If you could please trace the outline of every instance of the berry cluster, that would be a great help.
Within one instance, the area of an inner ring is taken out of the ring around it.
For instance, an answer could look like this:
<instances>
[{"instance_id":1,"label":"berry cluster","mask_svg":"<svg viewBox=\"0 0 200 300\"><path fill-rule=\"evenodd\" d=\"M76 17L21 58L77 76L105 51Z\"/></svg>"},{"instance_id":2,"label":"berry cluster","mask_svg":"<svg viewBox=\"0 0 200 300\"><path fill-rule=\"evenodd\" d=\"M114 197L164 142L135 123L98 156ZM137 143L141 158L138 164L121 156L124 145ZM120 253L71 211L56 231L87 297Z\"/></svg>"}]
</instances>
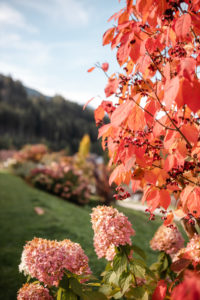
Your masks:
<instances>
[{"instance_id":1,"label":"berry cluster","mask_svg":"<svg viewBox=\"0 0 200 300\"><path fill-rule=\"evenodd\" d=\"M169 51L169 55L174 57L178 57L180 58L185 57L187 56L187 52L186 51L182 45L183 44L179 42L174 46L176 47L171 48Z\"/></svg>"}]
</instances>

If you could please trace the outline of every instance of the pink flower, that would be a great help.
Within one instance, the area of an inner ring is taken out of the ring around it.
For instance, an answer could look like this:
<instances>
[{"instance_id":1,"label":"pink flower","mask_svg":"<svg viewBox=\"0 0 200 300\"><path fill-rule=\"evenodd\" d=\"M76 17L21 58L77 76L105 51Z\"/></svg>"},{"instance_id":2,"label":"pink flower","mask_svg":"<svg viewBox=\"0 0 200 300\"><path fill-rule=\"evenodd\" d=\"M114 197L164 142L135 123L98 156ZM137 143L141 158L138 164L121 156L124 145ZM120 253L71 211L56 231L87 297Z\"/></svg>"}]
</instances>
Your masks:
<instances>
[{"instance_id":1,"label":"pink flower","mask_svg":"<svg viewBox=\"0 0 200 300\"><path fill-rule=\"evenodd\" d=\"M38 238L34 238L33 240L28 242L24 247L22 254L21 263L19 267L20 272L24 271L24 274L36 278L40 281L47 285L51 286L53 285L58 286L59 280L61 280L63 276L65 269L75 274L80 275L86 275L91 273L90 269L88 265L88 258L79 244L71 242L70 240L64 240L60 242L56 241L52 241L44 239Z\"/></svg>"},{"instance_id":2,"label":"pink flower","mask_svg":"<svg viewBox=\"0 0 200 300\"><path fill-rule=\"evenodd\" d=\"M188 242L187 246L179 251L174 259L174 261L178 260L179 258L183 258L191 260L193 264L196 267L199 263L200 265L200 235L194 235L194 237Z\"/></svg>"},{"instance_id":3,"label":"pink flower","mask_svg":"<svg viewBox=\"0 0 200 300\"><path fill-rule=\"evenodd\" d=\"M187 271L185 274L183 282L174 288L171 296L171 300L196 300L200 299L200 275L195 272Z\"/></svg>"},{"instance_id":4,"label":"pink flower","mask_svg":"<svg viewBox=\"0 0 200 300\"><path fill-rule=\"evenodd\" d=\"M38 283L33 283L29 284L27 283L23 285L23 286L18 292L17 300L53 300L49 293L49 290Z\"/></svg>"},{"instance_id":5,"label":"pink flower","mask_svg":"<svg viewBox=\"0 0 200 300\"><path fill-rule=\"evenodd\" d=\"M108 261L113 260L115 253L115 247L122 245L131 244L131 239L129 238L135 234L135 233L130 222L129 222L127 217L123 213L119 213L116 208L111 207L103 206L99 206L95 208L94 207L91 216L92 227L94 231L94 245L98 258L105 257Z\"/></svg>"},{"instance_id":6,"label":"pink flower","mask_svg":"<svg viewBox=\"0 0 200 300\"><path fill-rule=\"evenodd\" d=\"M166 225L161 225L156 232L153 238L150 242L150 245L153 250L163 251L167 253L168 254L172 255L178 252L184 245L184 240L182 236L177 227L173 224L173 228L165 226Z\"/></svg>"}]
</instances>

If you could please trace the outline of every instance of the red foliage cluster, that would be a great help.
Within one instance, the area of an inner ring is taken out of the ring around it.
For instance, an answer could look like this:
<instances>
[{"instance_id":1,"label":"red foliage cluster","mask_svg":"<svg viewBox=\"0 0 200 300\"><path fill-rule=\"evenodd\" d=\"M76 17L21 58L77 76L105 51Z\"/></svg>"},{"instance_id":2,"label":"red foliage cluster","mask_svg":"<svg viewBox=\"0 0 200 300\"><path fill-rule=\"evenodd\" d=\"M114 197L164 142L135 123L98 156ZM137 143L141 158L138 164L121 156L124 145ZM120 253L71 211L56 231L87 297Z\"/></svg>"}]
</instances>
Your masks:
<instances>
[{"instance_id":1,"label":"red foliage cluster","mask_svg":"<svg viewBox=\"0 0 200 300\"><path fill-rule=\"evenodd\" d=\"M124 184L132 184L133 191L143 188L144 193L143 202L146 200L151 212L161 206L166 209L170 206L172 193L176 199L180 199L178 203L178 209L182 211L182 215L190 214L196 218L200 217L200 184L199 180L200 166L199 160L200 156L200 81L198 75L200 64L200 1L178 0L137 0L135 6L132 0L126 0L126 6L112 16L109 21L114 20L117 24L106 31L103 37L103 45L110 44L112 49L117 48L117 53L116 57L122 71L108 76L108 82L105 89L105 94L107 98L113 95L119 100L115 105L110 101L104 100L95 112L96 125L100 126L99 135L102 139L103 149L108 148L110 159L110 165L116 166L110 178L110 185L114 181L117 185ZM105 113L110 119L110 123L103 125ZM171 222L174 217L170 215L166 223ZM103 69L105 73L105 68L99 65Z\"/></svg>"}]
</instances>

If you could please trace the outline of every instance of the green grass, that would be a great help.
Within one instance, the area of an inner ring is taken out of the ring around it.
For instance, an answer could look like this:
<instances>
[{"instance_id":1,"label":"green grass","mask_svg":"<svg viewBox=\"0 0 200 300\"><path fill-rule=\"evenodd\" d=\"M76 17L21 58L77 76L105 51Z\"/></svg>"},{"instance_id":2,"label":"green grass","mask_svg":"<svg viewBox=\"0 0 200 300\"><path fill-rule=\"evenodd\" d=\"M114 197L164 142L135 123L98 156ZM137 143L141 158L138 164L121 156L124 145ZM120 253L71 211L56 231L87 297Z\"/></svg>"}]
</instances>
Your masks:
<instances>
[{"instance_id":1,"label":"green grass","mask_svg":"<svg viewBox=\"0 0 200 300\"><path fill-rule=\"evenodd\" d=\"M21 252L26 241L31 240L34 236L50 239L55 239L60 240L68 238L81 244L89 258L91 268L94 274L98 277L106 263L104 259L98 260L93 248L93 233L90 221L91 206L80 207L64 201L56 197L35 189L27 185L21 178L5 173L0 173L0 249L0 299L16 299L16 292L25 280L24 276L18 272L18 266L20 262ZM156 254L149 248L149 242L161 221L148 221L148 219L143 213L123 208L117 208L126 214L133 225L137 235L133 239L134 243L141 247L143 250L148 252L148 263L150 263L156 258ZM34 206L39 206L45 209L45 214L41 216L37 215L34 211Z\"/></svg>"}]
</instances>

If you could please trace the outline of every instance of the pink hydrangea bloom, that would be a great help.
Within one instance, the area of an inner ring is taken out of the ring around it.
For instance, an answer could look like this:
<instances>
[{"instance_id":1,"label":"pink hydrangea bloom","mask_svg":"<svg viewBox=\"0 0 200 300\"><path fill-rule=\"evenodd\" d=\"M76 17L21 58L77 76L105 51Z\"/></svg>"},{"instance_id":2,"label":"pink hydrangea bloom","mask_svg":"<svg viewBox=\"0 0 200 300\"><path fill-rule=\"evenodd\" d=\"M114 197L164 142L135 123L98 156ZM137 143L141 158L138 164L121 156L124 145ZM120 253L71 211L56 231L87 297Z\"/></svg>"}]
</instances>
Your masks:
<instances>
[{"instance_id":1,"label":"pink hydrangea bloom","mask_svg":"<svg viewBox=\"0 0 200 300\"><path fill-rule=\"evenodd\" d=\"M20 272L24 272L25 275L29 275L37 279L45 284L50 286L54 285L57 286L60 279L61 281L65 269L75 274L80 275L86 275L91 273L90 269L88 265L88 258L79 244L71 242L70 240L64 240L60 242L56 241L52 241L44 239L38 238L34 238L33 240L28 242L25 246L22 254L21 263L19 267Z\"/></svg>"},{"instance_id":2,"label":"pink hydrangea bloom","mask_svg":"<svg viewBox=\"0 0 200 300\"><path fill-rule=\"evenodd\" d=\"M173 228L165 226L166 225L161 225L156 232L153 238L150 242L150 245L153 250L163 251L167 253L168 254L173 255L179 251L184 245L184 240L182 236L177 227L173 224Z\"/></svg>"},{"instance_id":3,"label":"pink hydrangea bloom","mask_svg":"<svg viewBox=\"0 0 200 300\"><path fill-rule=\"evenodd\" d=\"M38 283L30 283L32 284L25 283L22 288L18 291L17 300L53 300L49 293L49 290Z\"/></svg>"},{"instance_id":4,"label":"pink hydrangea bloom","mask_svg":"<svg viewBox=\"0 0 200 300\"><path fill-rule=\"evenodd\" d=\"M190 258L193 261L195 265L200 264L200 235L194 235L194 236L188 243L185 249L185 253L189 259Z\"/></svg>"},{"instance_id":5,"label":"pink hydrangea bloom","mask_svg":"<svg viewBox=\"0 0 200 300\"><path fill-rule=\"evenodd\" d=\"M123 213L119 213L116 208L111 207L103 206L99 206L95 208L94 207L91 216L92 227L94 231L94 245L98 258L105 257L108 261L113 260L115 253L115 247L122 245L131 244L131 239L129 238L135 234L135 233L130 222L129 222L127 217Z\"/></svg>"},{"instance_id":6,"label":"pink hydrangea bloom","mask_svg":"<svg viewBox=\"0 0 200 300\"><path fill-rule=\"evenodd\" d=\"M187 246L179 251L174 259L174 261L175 261L181 258L185 258L191 260L193 264L196 267L199 263L200 265L200 235L194 235L194 237L188 242Z\"/></svg>"}]
</instances>

